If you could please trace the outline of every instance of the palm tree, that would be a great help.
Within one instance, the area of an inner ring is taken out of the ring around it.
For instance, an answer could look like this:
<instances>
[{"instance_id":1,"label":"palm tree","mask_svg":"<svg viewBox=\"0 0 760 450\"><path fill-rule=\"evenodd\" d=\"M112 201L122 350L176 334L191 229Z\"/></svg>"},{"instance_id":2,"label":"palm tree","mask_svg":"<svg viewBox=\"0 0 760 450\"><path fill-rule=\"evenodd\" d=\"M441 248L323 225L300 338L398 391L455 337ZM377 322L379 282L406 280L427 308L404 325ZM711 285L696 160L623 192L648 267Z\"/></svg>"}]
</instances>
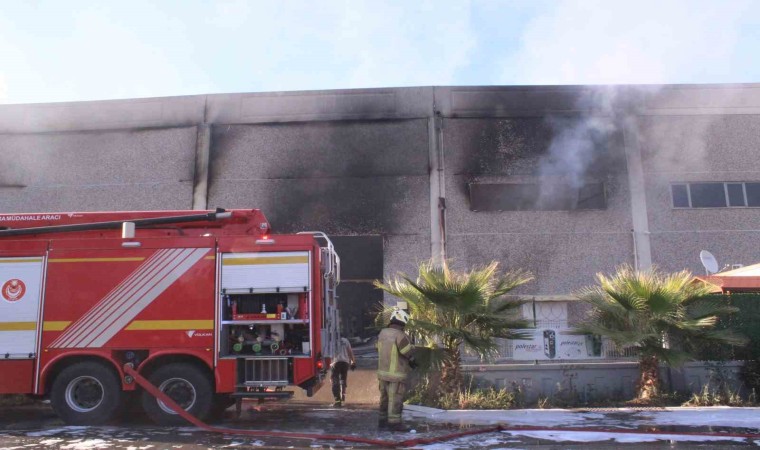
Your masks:
<instances>
[{"instance_id":1,"label":"palm tree","mask_svg":"<svg viewBox=\"0 0 760 450\"><path fill-rule=\"evenodd\" d=\"M488 359L496 354L498 346L495 338L519 339L528 337L522 331L530 326L527 321L521 319L520 308L522 302L504 295L533 278L529 273L522 271L499 273L497 261L468 272L458 272L451 270L446 262L441 265L428 261L420 264L416 281L403 274L384 283L376 280L375 286L407 302L412 319L407 326L407 332L414 337L418 346L423 346L430 350L430 363L441 372L441 387L447 394L459 393L463 385L460 363L462 349L472 352L483 358ZM387 324L387 310L378 315L378 324Z\"/></svg>"},{"instance_id":2,"label":"palm tree","mask_svg":"<svg viewBox=\"0 0 760 450\"><path fill-rule=\"evenodd\" d=\"M640 369L637 398L646 401L659 396L659 362L672 366L678 366L691 359L698 349L705 345L716 343L739 345L745 340L727 330L714 329L719 317L737 311L717 296L712 295L708 286L694 279L693 275L686 270L672 274L664 273L655 268L640 272L624 264L612 275L597 274L598 285L587 287L578 293L578 297L592 307L588 323L578 327L578 331L607 337L620 347L632 347L638 350Z\"/></svg>"}]
</instances>

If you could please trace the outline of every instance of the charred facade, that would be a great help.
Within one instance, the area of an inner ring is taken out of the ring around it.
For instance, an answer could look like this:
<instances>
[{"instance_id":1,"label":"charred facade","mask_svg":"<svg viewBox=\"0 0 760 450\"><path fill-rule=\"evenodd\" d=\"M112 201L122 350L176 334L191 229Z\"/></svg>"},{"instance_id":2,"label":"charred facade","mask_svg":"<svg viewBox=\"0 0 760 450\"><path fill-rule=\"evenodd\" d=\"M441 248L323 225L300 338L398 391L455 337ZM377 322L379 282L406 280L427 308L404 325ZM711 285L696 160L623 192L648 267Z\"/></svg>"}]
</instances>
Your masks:
<instances>
[{"instance_id":1,"label":"charred facade","mask_svg":"<svg viewBox=\"0 0 760 450\"><path fill-rule=\"evenodd\" d=\"M277 231L321 230L333 236L346 268L340 298L344 311L343 324L348 335L366 336L372 309L383 298L371 285L372 280L402 272L413 275L419 261L446 257L460 269L497 260L506 268L530 269L537 278L519 293L546 302L572 301L572 293L593 281L594 274L622 264L702 271L697 255L701 249L711 250L723 264L754 264L760 251L759 209L747 201L709 208L683 207L684 183L727 183L725 189L760 181L760 85L712 85L708 86L538 87L437 87L220 95L55 104L0 106L0 213L30 212L230 208L261 208Z\"/></svg>"}]
</instances>

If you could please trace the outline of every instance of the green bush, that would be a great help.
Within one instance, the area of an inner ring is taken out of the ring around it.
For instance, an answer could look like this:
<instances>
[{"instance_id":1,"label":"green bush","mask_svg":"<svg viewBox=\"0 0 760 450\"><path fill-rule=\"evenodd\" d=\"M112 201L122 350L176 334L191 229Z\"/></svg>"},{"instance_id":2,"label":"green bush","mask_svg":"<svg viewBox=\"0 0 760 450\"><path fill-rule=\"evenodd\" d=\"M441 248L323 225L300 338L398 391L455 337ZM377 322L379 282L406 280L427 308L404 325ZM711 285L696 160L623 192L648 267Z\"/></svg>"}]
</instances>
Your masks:
<instances>
[{"instance_id":1,"label":"green bush","mask_svg":"<svg viewBox=\"0 0 760 450\"><path fill-rule=\"evenodd\" d=\"M739 378L750 391L755 392L760 392L760 361L754 360L749 360L744 363L739 373Z\"/></svg>"},{"instance_id":2,"label":"green bush","mask_svg":"<svg viewBox=\"0 0 760 450\"><path fill-rule=\"evenodd\" d=\"M749 402L742 399L738 392L726 387L722 389L714 389L707 385L705 385L700 393L694 393L691 398L681 406L691 406L695 407L700 406L748 406Z\"/></svg>"},{"instance_id":3,"label":"green bush","mask_svg":"<svg viewBox=\"0 0 760 450\"><path fill-rule=\"evenodd\" d=\"M462 409L476 410L497 409L511 409L523 407L523 393L517 384L510 389L497 389L493 387L473 387L471 382L468 387L457 393L445 393L440 390L437 383L426 377L418 383L408 396L407 403L449 410Z\"/></svg>"},{"instance_id":4,"label":"green bush","mask_svg":"<svg viewBox=\"0 0 760 450\"><path fill-rule=\"evenodd\" d=\"M733 293L735 294L715 296L729 305L738 308L738 312L725 317L720 318L715 328L716 330L729 329L739 335L746 337L748 341L747 345L741 346L731 346L720 344L708 344L703 346L696 356L697 360L707 361L736 360L754 360L760 358L760 327L756 326L760 318L760 294L756 293Z\"/></svg>"}]
</instances>

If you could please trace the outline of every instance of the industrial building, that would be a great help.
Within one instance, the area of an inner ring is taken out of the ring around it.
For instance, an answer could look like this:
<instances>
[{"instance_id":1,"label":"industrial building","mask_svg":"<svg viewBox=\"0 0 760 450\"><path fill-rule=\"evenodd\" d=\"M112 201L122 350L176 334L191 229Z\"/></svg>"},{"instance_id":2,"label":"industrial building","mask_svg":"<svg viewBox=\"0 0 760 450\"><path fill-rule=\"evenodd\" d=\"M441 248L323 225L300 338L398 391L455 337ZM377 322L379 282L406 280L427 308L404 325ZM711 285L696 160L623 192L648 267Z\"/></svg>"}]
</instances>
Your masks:
<instances>
[{"instance_id":1,"label":"industrial building","mask_svg":"<svg viewBox=\"0 0 760 450\"><path fill-rule=\"evenodd\" d=\"M346 335L366 336L373 308L383 297L370 282L402 272L413 275L420 260L449 258L458 269L498 260L504 269L519 268L531 271L536 279L518 291L533 301L525 313L536 319L537 327L560 334L583 315L572 294L593 281L596 272L610 272L620 264L704 273L698 256L701 249L712 251L722 266L737 267L757 262L760 243L760 84L734 85L429 87L211 95L50 104L0 105L0 213L224 208L260 208L277 232L321 230L331 235L344 262L339 293ZM543 354L534 360L600 360L605 363L622 355L590 344L584 355ZM524 360L511 343L505 343L501 363Z\"/></svg>"}]
</instances>

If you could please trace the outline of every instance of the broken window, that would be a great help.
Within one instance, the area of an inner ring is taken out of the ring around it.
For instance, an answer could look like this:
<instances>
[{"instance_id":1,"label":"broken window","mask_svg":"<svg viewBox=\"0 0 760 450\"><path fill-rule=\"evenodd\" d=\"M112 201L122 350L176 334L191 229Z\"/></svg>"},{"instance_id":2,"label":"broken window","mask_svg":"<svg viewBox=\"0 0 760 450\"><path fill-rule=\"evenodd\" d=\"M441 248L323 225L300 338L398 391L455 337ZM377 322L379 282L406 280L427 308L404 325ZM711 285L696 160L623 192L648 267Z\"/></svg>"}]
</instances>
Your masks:
<instances>
[{"instance_id":1,"label":"broken window","mask_svg":"<svg viewBox=\"0 0 760 450\"><path fill-rule=\"evenodd\" d=\"M606 200L604 183L598 182L590 182L577 187L560 184L520 183L469 183L470 209L473 211L551 211L574 210L597 210L606 209Z\"/></svg>"}]
</instances>

